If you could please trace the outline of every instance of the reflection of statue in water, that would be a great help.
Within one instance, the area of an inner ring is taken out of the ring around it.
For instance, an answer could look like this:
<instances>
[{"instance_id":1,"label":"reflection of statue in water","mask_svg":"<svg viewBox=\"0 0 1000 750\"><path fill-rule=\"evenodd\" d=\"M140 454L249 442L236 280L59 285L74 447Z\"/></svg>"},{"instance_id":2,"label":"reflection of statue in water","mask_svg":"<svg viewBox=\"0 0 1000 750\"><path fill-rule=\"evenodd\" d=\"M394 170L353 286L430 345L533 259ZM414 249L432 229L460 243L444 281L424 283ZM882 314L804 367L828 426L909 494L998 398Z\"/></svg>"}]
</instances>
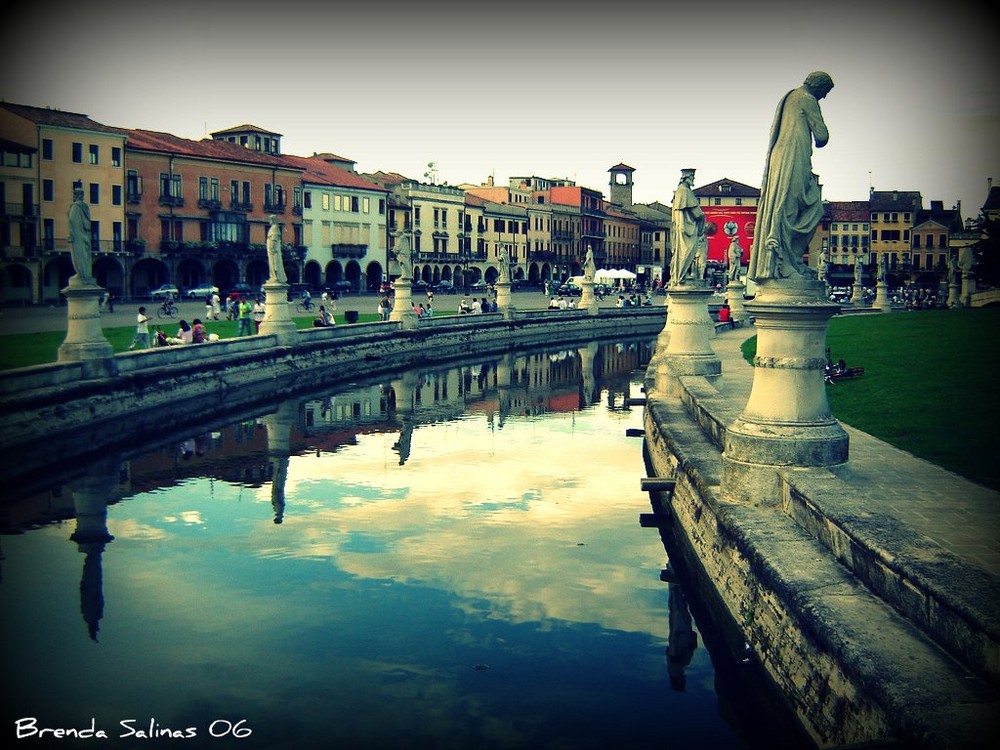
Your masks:
<instances>
[{"instance_id":1,"label":"reflection of statue in water","mask_svg":"<svg viewBox=\"0 0 1000 750\"><path fill-rule=\"evenodd\" d=\"M400 278L405 279L412 279L412 265L408 243L408 238L405 233L401 232L396 237L394 251L394 257L400 268Z\"/></svg>"},{"instance_id":2,"label":"reflection of statue in water","mask_svg":"<svg viewBox=\"0 0 1000 750\"><path fill-rule=\"evenodd\" d=\"M510 283L510 264L509 255L506 248L501 248L498 255L499 273L499 283Z\"/></svg>"},{"instance_id":3,"label":"reflection of statue in water","mask_svg":"<svg viewBox=\"0 0 1000 750\"><path fill-rule=\"evenodd\" d=\"M596 273L596 268L592 246L588 245L584 265L584 277L589 280L594 280Z\"/></svg>"},{"instance_id":4,"label":"reflection of statue in water","mask_svg":"<svg viewBox=\"0 0 1000 750\"><path fill-rule=\"evenodd\" d=\"M686 600L680 586L676 584L670 584L668 595L668 645L666 649L667 667L671 688L676 691L683 691L685 687L685 669L690 663L697 646L698 638L692 627L692 620Z\"/></svg>"},{"instance_id":5,"label":"reflection of statue in water","mask_svg":"<svg viewBox=\"0 0 1000 750\"><path fill-rule=\"evenodd\" d=\"M801 260L823 215L820 183L812 171L811 160L813 139L818 148L827 144L829 136L818 102L833 88L833 81L827 73L815 72L808 75L802 86L786 94L779 103L771 131L747 277L756 280L775 278L804 277L808 270Z\"/></svg>"},{"instance_id":6,"label":"reflection of statue in water","mask_svg":"<svg viewBox=\"0 0 1000 750\"><path fill-rule=\"evenodd\" d=\"M276 216L270 215L270 226L267 233L266 245L271 276L271 280L280 283L287 283L287 278L283 264L281 248L281 230Z\"/></svg>"},{"instance_id":7,"label":"reflection of statue in water","mask_svg":"<svg viewBox=\"0 0 1000 750\"><path fill-rule=\"evenodd\" d=\"M698 199L694 194L692 188L695 169L681 169L682 176L674 195L672 211L671 241L673 254L671 261L671 284L678 284L696 276L698 255L704 241L705 217Z\"/></svg>"},{"instance_id":8,"label":"reflection of statue in water","mask_svg":"<svg viewBox=\"0 0 1000 750\"><path fill-rule=\"evenodd\" d=\"M69 240L71 251L71 259L76 274L81 280L92 281L92 236L91 219L89 207L83 200L83 187L74 187L74 200L68 211L69 231Z\"/></svg>"},{"instance_id":9,"label":"reflection of statue in water","mask_svg":"<svg viewBox=\"0 0 1000 750\"><path fill-rule=\"evenodd\" d=\"M878 257L877 282L880 283L886 282L888 269L888 255L884 253Z\"/></svg>"}]
</instances>

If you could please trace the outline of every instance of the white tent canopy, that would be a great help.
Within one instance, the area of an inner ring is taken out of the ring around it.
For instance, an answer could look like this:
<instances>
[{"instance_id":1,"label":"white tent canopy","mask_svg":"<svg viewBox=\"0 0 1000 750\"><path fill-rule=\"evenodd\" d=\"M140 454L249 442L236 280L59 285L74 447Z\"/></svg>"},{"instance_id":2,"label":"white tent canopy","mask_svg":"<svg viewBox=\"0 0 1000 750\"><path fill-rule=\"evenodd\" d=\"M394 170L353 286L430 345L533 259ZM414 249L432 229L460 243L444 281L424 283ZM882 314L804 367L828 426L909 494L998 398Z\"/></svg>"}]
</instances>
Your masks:
<instances>
[{"instance_id":1,"label":"white tent canopy","mask_svg":"<svg viewBox=\"0 0 1000 750\"><path fill-rule=\"evenodd\" d=\"M625 269L598 269L595 273L594 280L598 282L624 280L635 280L636 274Z\"/></svg>"}]
</instances>

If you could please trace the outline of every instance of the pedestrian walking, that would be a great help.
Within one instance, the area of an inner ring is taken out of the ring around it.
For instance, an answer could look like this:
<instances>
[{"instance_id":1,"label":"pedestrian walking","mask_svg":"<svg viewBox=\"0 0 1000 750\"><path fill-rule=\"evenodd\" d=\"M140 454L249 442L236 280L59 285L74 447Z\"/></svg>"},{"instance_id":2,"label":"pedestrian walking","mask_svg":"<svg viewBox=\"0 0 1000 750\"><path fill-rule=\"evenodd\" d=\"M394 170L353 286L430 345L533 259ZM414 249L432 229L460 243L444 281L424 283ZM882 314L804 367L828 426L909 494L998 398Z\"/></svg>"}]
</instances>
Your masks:
<instances>
[{"instance_id":1,"label":"pedestrian walking","mask_svg":"<svg viewBox=\"0 0 1000 750\"><path fill-rule=\"evenodd\" d=\"M238 336L248 336L253 335L252 318L253 306L248 299L244 297L238 303Z\"/></svg>"},{"instance_id":2,"label":"pedestrian walking","mask_svg":"<svg viewBox=\"0 0 1000 750\"><path fill-rule=\"evenodd\" d=\"M145 306L140 306L138 310L136 328L136 332L128 350L134 350L137 346L142 349L149 349L149 318L146 314L146 310Z\"/></svg>"}]
</instances>

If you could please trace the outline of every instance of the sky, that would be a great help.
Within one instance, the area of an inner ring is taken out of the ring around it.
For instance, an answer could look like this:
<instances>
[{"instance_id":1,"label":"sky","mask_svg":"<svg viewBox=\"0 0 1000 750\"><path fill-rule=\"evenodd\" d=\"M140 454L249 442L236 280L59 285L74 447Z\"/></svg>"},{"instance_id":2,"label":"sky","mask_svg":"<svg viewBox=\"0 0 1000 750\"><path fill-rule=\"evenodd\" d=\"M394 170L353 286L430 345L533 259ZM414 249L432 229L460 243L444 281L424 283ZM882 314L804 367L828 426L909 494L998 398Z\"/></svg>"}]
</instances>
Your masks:
<instances>
[{"instance_id":1,"label":"sky","mask_svg":"<svg viewBox=\"0 0 1000 750\"><path fill-rule=\"evenodd\" d=\"M358 172L391 171L422 180L432 162L438 183L506 183L510 176L565 178L608 194L609 168L622 162L634 168L634 202L670 201L682 168L695 167L697 187L726 177L759 188L770 128L779 99L815 69L829 72L836 86L821 104L831 140L812 157L827 200L865 200L870 189L916 191L949 207L961 200L963 218L976 217L987 195L988 178L1000 179L1000 48L990 34L994 22L985 2L902 3L877 0L818 3L720 0L677 8L674 3L627 0L599 4L553 0L464 3L449 1L350 3L309 0L228 0L68 5L52 0L4 3L4 43L0 48L0 99L82 113L106 125L164 131L193 140L246 122L281 134L284 153L332 152L356 161Z\"/></svg>"}]
</instances>

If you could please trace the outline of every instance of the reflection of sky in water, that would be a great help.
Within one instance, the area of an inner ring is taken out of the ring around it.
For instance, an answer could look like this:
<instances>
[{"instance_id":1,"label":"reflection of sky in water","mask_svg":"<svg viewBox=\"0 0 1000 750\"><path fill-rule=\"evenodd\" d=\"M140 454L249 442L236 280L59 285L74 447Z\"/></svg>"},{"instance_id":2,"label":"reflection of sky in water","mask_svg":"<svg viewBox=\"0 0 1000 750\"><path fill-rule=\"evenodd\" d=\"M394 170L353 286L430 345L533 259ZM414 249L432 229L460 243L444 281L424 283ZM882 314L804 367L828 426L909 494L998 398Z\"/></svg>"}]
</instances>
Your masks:
<instances>
[{"instance_id":1,"label":"reflection of sky in water","mask_svg":"<svg viewBox=\"0 0 1000 750\"><path fill-rule=\"evenodd\" d=\"M108 529L116 537L103 554L104 615L97 644L90 641L80 615L80 574L83 557L68 540L73 522L4 539L3 583L5 694L11 695L10 674L23 677L4 716L39 716L47 726L82 726L93 716L116 737L120 718L176 727L196 726L203 737L212 719L246 719L255 732L248 741L216 741L212 747L739 747L719 718L705 649L696 650L684 693L671 692L666 672L667 588L657 577L665 554L655 531L638 527L637 516L649 506L638 486L642 468L639 439L625 437L625 428L641 425L641 410L614 413L599 406L583 411L507 420L503 429L491 428L484 414L416 427L405 465L392 449L399 432L366 434L334 453L314 451L290 458L283 524L274 525L270 483L255 489L203 477L128 499L109 509Z\"/></svg>"}]
</instances>

